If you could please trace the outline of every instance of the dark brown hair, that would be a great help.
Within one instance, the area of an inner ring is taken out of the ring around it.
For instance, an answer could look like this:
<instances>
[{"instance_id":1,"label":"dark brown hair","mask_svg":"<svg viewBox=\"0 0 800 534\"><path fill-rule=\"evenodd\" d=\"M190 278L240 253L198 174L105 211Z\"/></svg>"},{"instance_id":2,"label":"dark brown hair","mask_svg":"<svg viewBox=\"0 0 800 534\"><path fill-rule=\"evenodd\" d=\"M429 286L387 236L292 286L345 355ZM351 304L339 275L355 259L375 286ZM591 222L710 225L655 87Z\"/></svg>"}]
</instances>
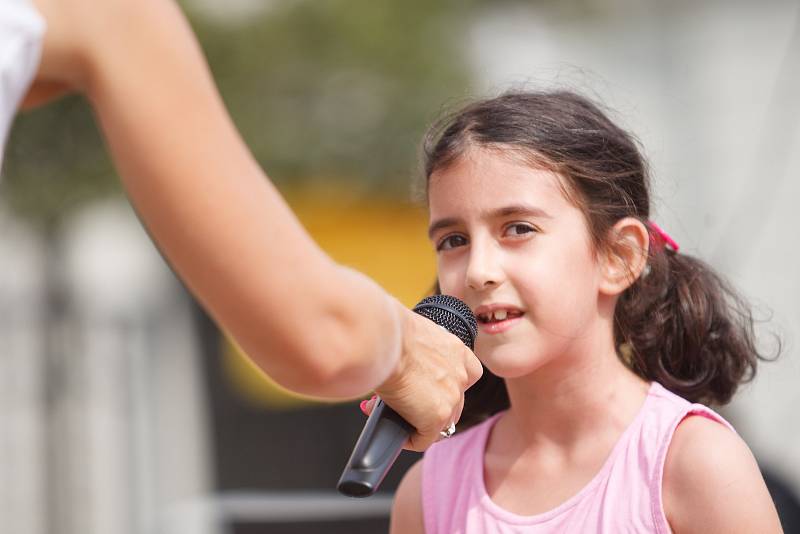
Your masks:
<instances>
[{"instance_id":1,"label":"dark brown hair","mask_svg":"<svg viewBox=\"0 0 800 534\"><path fill-rule=\"evenodd\" d=\"M590 100L569 91L545 92L514 92L470 104L435 124L424 137L423 152L426 184L435 171L444 169L473 147L499 149L523 158L533 166L550 169L562 177L565 195L583 211L594 248L612 254L616 245L611 240L611 229L621 218L634 217L647 224L650 214L649 180L647 166L633 137L614 123ZM648 381L656 381L687 400L712 404L728 403L740 383L753 379L757 361L763 358L756 348L750 307L720 276L700 260L665 247L661 238L648 227L652 236L647 266L644 273L621 295L616 305L614 334L618 353L632 370ZM485 369L483 378L467 392L461 426L468 426L509 406L505 382Z\"/></svg>"}]
</instances>

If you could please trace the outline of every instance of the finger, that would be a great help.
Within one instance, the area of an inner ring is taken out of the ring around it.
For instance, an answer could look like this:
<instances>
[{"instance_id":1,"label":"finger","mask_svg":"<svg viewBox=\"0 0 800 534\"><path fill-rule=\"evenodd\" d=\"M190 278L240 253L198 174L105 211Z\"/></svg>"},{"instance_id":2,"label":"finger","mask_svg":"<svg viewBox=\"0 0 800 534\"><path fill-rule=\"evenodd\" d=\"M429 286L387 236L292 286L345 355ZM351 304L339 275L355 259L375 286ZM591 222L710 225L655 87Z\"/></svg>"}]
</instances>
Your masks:
<instances>
[{"instance_id":1,"label":"finger","mask_svg":"<svg viewBox=\"0 0 800 534\"><path fill-rule=\"evenodd\" d=\"M443 438L443 431L456 421L452 418L455 411L459 417L463 407L463 395L456 396L453 392L453 396L449 402L450 405L456 404L456 410L450 411L445 415L441 414L430 423L430 425L423 429L418 429L415 433L410 436L407 449L419 452L423 452L434 443Z\"/></svg>"},{"instance_id":2,"label":"finger","mask_svg":"<svg viewBox=\"0 0 800 534\"><path fill-rule=\"evenodd\" d=\"M370 399L365 400L360 403L360 408L363 413L368 416L372 413L377 402L377 396L373 395Z\"/></svg>"},{"instance_id":3,"label":"finger","mask_svg":"<svg viewBox=\"0 0 800 534\"><path fill-rule=\"evenodd\" d=\"M464 400L462 396L462 399L454 411L453 414L451 421L456 424L460 421L463 411L464 404Z\"/></svg>"},{"instance_id":4,"label":"finger","mask_svg":"<svg viewBox=\"0 0 800 534\"><path fill-rule=\"evenodd\" d=\"M423 452L434 443L440 439L439 430L434 433L422 434L418 432L413 433L410 437L405 448L410 451Z\"/></svg>"},{"instance_id":5,"label":"finger","mask_svg":"<svg viewBox=\"0 0 800 534\"><path fill-rule=\"evenodd\" d=\"M467 388L473 385L482 377L483 371L483 366L475 354L466 348L465 353L465 362L468 378L468 383Z\"/></svg>"},{"instance_id":6,"label":"finger","mask_svg":"<svg viewBox=\"0 0 800 534\"><path fill-rule=\"evenodd\" d=\"M438 421L441 418L437 418L437 422L432 422L424 428L418 428L409 435L409 438L405 447L408 450L419 452L423 452L431 445L440 439L439 433L443 427Z\"/></svg>"}]
</instances>

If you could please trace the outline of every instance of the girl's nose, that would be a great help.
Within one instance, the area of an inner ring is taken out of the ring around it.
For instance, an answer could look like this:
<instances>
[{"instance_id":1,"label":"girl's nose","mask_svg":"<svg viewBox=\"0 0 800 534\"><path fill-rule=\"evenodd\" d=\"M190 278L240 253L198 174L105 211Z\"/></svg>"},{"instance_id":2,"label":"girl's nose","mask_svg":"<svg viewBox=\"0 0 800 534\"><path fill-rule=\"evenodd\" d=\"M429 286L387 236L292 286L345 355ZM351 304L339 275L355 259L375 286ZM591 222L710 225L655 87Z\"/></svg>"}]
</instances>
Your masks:
<instances>
[{"instance_id":1,"label":"girl's nose","mask_svg":"<svg viewBox=\"0 0 800 534\"><path fill-rule=\"evenodd\" d=\"M503 281L504 277L498 256L498 252L491 243L478 244L473 240L470 247L470 255L466 273L466 285L473 290L478 291L499 285Z\"/></svg>"}]
</instances>

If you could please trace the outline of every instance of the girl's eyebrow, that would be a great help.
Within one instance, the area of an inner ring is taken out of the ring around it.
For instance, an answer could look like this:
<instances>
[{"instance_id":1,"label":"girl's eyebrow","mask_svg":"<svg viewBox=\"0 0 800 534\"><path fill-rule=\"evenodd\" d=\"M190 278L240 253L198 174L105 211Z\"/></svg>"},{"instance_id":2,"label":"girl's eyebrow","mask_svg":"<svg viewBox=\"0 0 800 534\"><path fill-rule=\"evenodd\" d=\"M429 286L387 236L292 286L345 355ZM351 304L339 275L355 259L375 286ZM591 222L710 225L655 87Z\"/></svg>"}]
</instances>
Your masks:
<instances>
[{"instance_id":1,"label":"girl's eyebrow","mask_svg":"<svg viewBox=\"0 0 800 534\"><path fill-rule=\"evenodd\" d=\"M516 215L521 216L527 216L542 219L552 219L551 215L541 208L526 204L514 204L489 211L484 217L490 219L505 217ZM447 217L435 221L430 224L428 231L429 238L431 238L435 232L444 228L458 225L461 219L457 217Z\"/></svg>"},{"instance_id":2,"label":"girl's eyebrow","mask_svg":"<svg viewBox=\"0 0 800 534\"><path fill-rule=\"evenodd\" d=\"M448 217L432 222L429 227L428 232L429 239L432 238L434 233L441 229L450 227L455 226L459 223L460 219L453 217Z\"/></svg>"},{"instance_id":3,"label":"girl's eyebrow","mask_svg":"<svg viewBox=\"0 0 800 534\"><path fill-rule=\"evenodd\" d=\"M492 210L489 214L489 218L505 217L513 215L519 215L528 216L541 219L552 219L551 215L543 209L538 207L526 204L516 204Z\"/></svg>"}]
</instances>

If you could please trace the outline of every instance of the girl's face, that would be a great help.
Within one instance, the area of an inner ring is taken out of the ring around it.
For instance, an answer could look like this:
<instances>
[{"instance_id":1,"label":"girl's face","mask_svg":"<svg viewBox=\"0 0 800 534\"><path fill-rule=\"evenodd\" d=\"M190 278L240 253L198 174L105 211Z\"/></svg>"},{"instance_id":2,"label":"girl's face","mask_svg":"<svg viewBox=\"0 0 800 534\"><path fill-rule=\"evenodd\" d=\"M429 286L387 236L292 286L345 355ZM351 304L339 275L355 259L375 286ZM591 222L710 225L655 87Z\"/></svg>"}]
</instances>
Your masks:
<instances>
[{"instance_id":1,"label":"girl's face","mask_svg":"<svg viewBox=\"0 0 800 534\"><path fill-rule=\"evenodd\" d=\"M429 183L430 237L437 251L438 276L442 292L459 297L467 303L476 315L479 331L474 352L492 372L503 378L515 378L527 375L559 355L585 348L599 317L598 296L601 273L582 212L565 198L557 175L550 171L535 168L493 150L473 148L449 167L433 173Z\"/></svg>"}]
</instances>

